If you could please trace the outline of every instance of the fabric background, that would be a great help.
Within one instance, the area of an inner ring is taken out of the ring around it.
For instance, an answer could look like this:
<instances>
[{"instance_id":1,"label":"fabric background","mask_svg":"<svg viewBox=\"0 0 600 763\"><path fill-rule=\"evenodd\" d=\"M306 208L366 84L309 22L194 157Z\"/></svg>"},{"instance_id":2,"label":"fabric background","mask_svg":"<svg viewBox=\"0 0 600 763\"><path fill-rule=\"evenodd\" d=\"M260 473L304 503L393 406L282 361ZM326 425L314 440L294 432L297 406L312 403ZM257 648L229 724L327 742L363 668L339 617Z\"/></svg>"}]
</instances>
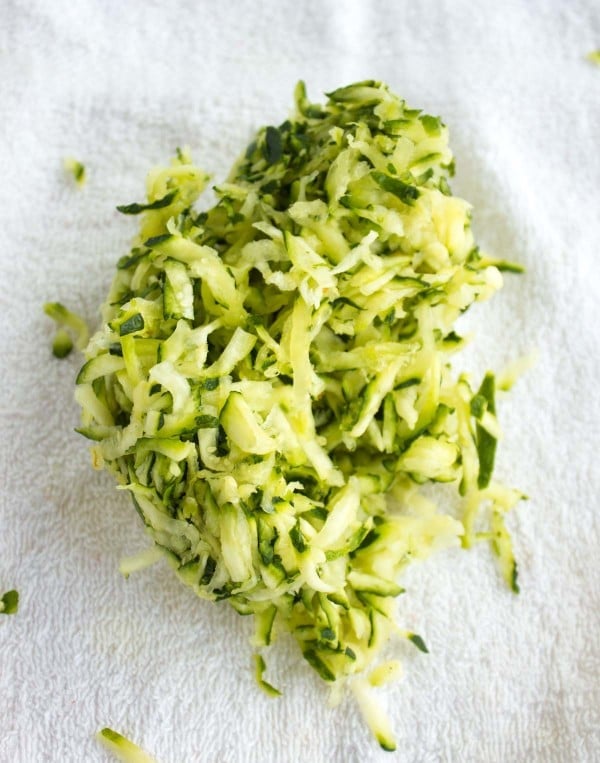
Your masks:
<instances>
[{"instance_id":1,"label":"fabric background","mask_svg":"<svg viewBox=\"0 0 600 763\"><path fill-rule=\"evenodd\" d=\"M0 357L0 591L17 588L22 596L19 614L0 618L0 762L108 761L92 734L107 724L152 751L161 763L439 761L559 763L600 759L599 393L600 69L583 58L600 44L600 8L595 0L332 2L158 2L0 0L0 250L2 339ZM251 669L250 622L232 611L197 600L160 564L126 581L116 571L119 559L147 546L146 536L127 498L114 490L110 476L92 471L85 441L73 432L79 417L72 395L78 357L58 362L49 353L53 329L40 307L46 300L61 300L95 325L117 258L126 252L136 224L115 211L116 204L142 199L146 171L188 143L197 162L220 178L258 125L283 121L291 106L293 85L303 77L313 98L356 79L381 78L412 105L445 118L458 165L453 190L475 204L474 228L488 252L525 263L527 276L507 276L504 291L468 316L477 341L455 364L479 374L538 347L541 359L499 407L505 437L499 452L497 475L532 496L511 518L523 592L517 597L504 588L487 548L444 553L410 570L398 618L425 638L431 653L427 656L400 642L389 649L404 660L405 680L382 693L399 739L396 754L382 753L371 739L352 702L327 710L326 691L285 638L272 649L269 678L285 692L275 701L256 689ZM71 154L88 166L89 182L81 191L65 176L61 160Z\"/></svg>"}]
</instances>

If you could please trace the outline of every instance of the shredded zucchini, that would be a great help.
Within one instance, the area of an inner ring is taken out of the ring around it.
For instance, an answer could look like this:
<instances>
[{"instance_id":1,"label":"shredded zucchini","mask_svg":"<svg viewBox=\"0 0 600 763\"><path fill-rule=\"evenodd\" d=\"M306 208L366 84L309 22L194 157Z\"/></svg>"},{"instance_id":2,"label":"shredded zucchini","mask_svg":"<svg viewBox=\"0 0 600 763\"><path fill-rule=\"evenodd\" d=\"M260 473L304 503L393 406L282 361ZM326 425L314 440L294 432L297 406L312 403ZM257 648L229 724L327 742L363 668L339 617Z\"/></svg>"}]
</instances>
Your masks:
<instances>
[{"instance_id":1,"label":"shredded zucchini","mask_svg":"<svg viewBox=\"0 0 600 763\"><path fill-rule=\"evenodd\" d=\"M396 744L392 730L387 717L367 681L362 678L356 678L352 683L352 688L359 707L365 721L380 746L386 751L392 752L396 750Z\"/></svg>"},{"instance_id":2,"label":"shredded zucchini","mask_svg":"<svg viewBox=\"0 0 600 763\"><path fill-rule=\"evenodd\" d=\"M516 382L520 377L537 363L538 357L537 350L524 356L518 358L506 366L498 375L496 381L497 389L504 392L510 391Z\"/></svg>"},{"instance_id":3,"label":"shredded zucchini","mask_svg":"<svg viewBox=\"0 0 600 763\"><path fill-rule=\"evenodd\" d=\"M69 355L73 348L73 343L71 337L65 329L59 328L56 332L52 346L52 350L53 354L56 358L61 359Z\"/></svg>"},{"instance_id":4,"label":"shredded zucchini","mask_svg":"<svg viewBox=\"0 0 600 763\"><path fill-rule=\"evenodd\" d=\"M73 179L77 185L81 187L85 184L87 177L85 166L79 161L71 157L67 157L63 162L65 170Z\"/></svg>"},{"instance_id":5,"label":"shredded zucchini","mask_svg":"<svg viewBox=\"0 0 600 763\"><path fill-rule=\"evenodd\" d=\"M144 550L133 556L122 559L119 565L119 571L126 579L133 573L149 567L162 559L164 555L160 546L154 545Z\"/></svg>"},{"instance_id":6,"label":"shredded zucchini","mask_svg":"<svg viewBox=\"0 0 600 763\"><path fill-rule=\"evenodd\" d=\"M264 673L266 669L266 665L263 657L259 654L254 654L255 668L255 674L256 680L261 689L269 696L281 696L281 692L264 679Z\"/></svg>"},{"instance_id":7,"label":"shredded zucchini","mask_svg":"<svg viewBox=\"0 0 600 763\"><path fill-rule=\"evenodd\" d=\"M83 350L88 343L89 335L88 327L83 319L69 310L60 303L55 302L53 303L45 303L43 307L45 314L53 320L58 326L52 346L52 350L55 357L61 359L67 356L71 351L73 347L73 342L71 334L75 337L75 345L78 350Z\"/></svg>"},{"instance_id":8,"label":"shredded zucchini","mask_svg":"<svg viewBox=\"0 0 600 763\"><path fill-rule=\"evenodd\" d=\"M586 56L587 60L594 64L599 65L600 65L600 49L598 49L588 53Z\"/></svg>"},{"instance_id":9,"label":"shredded zucchini","mask_svg":"<svg viewBox=\"0 0 600 763\"><path fill-rule=\"evenodd\" d=\"M399 680L402 675L402 663L397 660L389 660L391 661L382 662L368 675L368 680L371 685L376 687L385 685L388 683Z\"/></svg>"},{"instance_id":10,"label":"shredded zucchini","mask_svg":"<svg viewBox=\"0 0 600 763\"><path fill-rule=\"evenodd\" d=\"M155 759L148 754L128 739L119 733L105 726L96 736L101 743L120 760L124 763L156 763Z\"/></svg>"},{"instance_id":11,"label":"shredded zucchini","mask_svg":"<svg viewBox=\"0 0 600 763\"><path fill-rule=\"evenodd\" d=\"M9 590L0 597L0 614L8 615L17 613L19 604L19 593L15 590Z\"/></svg>"},{"instance_id":12,"label":"shredded zucchini","mask_svg":"<svg viewBox=\"0 0 600 763\"><path fill-rule=\"evenodd\" d=\"M140 215L140 230L129 255L119 260L113 284L102 311L103 325L90 342L75 394L83 409L81 433L92 440L93 463L110 469L132 499L149 532L181 579L203 598L228 601L239 613L256 616L255 646L268 645L279 631L290 631L308 664L327 682L360 680L354 691L383 748L395 747L386 721L374 721L369 689L361 675L397 628L394 621L395 597L404 591L397 582L407 564L438 549L488 539L499 556L504 574L516 568L502 518L521 494L498 487L491 479L499 428L494 407L494 376L488 374L477 394L467 376L454 374L449 359L464 342L454 329L457 318L475 302L487 299L503 285L499 268L518 271L518 266L485 259L472 239L470 205L449 191L454 164L444 123L407 106L382 83L367 81L333 91L324 106L309 103L302 82L296 88L296 113L282 124L260 129L225 181L216 187L217 204L200 213L193 206L208 179L182 150L172 164L149 175L147 202L120 207L121 212ZM421 484L448 483L464 497L463 521L452 517L421 494ZM407 631L404 636L426 653L424 639ZM481 507L491 503L495 509L486 529ZM264 689L264 661L257 657L257 676Z\"/></svg>"}]
</instances>

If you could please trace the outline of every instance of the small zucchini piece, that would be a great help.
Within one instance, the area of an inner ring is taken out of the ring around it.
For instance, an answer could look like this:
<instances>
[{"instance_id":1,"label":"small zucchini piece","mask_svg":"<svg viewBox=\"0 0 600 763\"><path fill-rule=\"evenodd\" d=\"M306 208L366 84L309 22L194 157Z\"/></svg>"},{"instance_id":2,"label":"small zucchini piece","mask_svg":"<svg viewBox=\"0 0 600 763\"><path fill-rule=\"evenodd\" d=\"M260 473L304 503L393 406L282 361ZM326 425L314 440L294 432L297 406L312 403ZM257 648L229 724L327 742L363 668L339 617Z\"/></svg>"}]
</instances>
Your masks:
<instances>
[{"instance_id":1,"label":"small zucchini piece","mask_svg":"<svg viewBox=\"0 0 600 763\"><path fill-rule=\"evenodd\" d=\"M281 691L276 688L264 679L264 673L266 669L266 665L263 657L259 654L254 654L255 670L255 677L257 682L260 687L270 697L281 696Z\"/></svg>"},{"instance_id":2,"label":"small zucchini piece","mask_svg":"<svg viewBox=\"0 0 600 763\"><path fill-rule=\"evenodd\" d=\"M125 362L123 358L106 352L91 359L83 365L76 378L76 384L90 383L99 378L105 376L112 374L125 368Z\"/></svg>"},{"instance_id":3,"label":"small zucchini piece","mask_svg":"<svg viewBox=\"0 0 600 763\"><path fill-rule=\"evenodd\" d=\"M261 427L252 411L240 392L231 392L221 413L220 422L230 440L234 443L243 451L254 454L265 454L275 451L277 447L275 442Z\"/></svg>"},{"instance_id":4,"label":"small zucchini piece","mask_svg":"<svg viewBox=\"0 0 600 763\"><path fill-rule=\"evenodd\" d=\"M165 278L163 292L163 308L165 318L177 319L184 318L193 321L194 315L194 295L192 282L184 263L173 260L167 260L164 266Z\"/></svg>"},{"instance_id":5,"label":"small zucchini piece","mask_svg":"<svg viewBox=\"0 0 600 763\"><path fill-rule=\"evenodd\" d=\"M312 648L308 648L303 651L303 657L319 675L324 681L333 682L336 680L336 676L321 657L317 654L316 650Z\"/></svg>"},{"instance_id":6,"label":"small zucchini piece","mask_svg":"<svg viewBox=\"0 0 600 763\"><path fill-rule=\"evenodd\" d=\"M145 203L132 203L128 205L119 205L115 208L123 214L132 215L136 215L146 211L162 209L170 205L179 194L179 189L174 189L166 194L162 197L151 202Z\"/></svg>"},{"instance_id":7,"label":"small zucchini piece","mask_svg":"<svg viewBox=\"0 0 600 763\"><path fill-rule=\"evenodd\" d=\"M45 303L43 307L45 314L49 317L61 328L67 328L71 330L75 336L75 345L78 350L83 350L88 343L89 333L87 325L82 318L66 308L65 306L58 302Z\"/></svg>"},{"instance_id":8,"label":"small zucchini piece","mask_svg":"<svg viewBox=\"0 0 600 763\"><path fill-rule=\"evenodd\" d=\"M489 485L493 471L497 444L497 438L492 435L477 422L476 430L477 448L479 460L478 489L483 490ZM474 400L480 400L481 404L477 405L477 409L488 410L491 414L495 414L495 376L491 373L485 374L485 376Z\"/></svg>"},{"instance_id":9,"label":"small zucchini piece","mask_svg":"<svg viewBox=\"0 0 600 763\"><path fill-rule=\"evenodd\" d=\"M53 341L52 348L53 355L58 359L62 359L69 355L73 348L73 343L70 336L65 329L59 328L56 333Z\"/></svg>"},{"instance_id":10,"label":"small zucchini piece","mask_svg":"<svg viewBox=\"0 0 600 763\"><path fill-rule=\"evenodd\" d=\"M9 590L0 597L0 614L10 615L17 613L19 604L19 593L15 590Z\"/></svg>"},{"instance_id":11,"label":"small zucchini piece","mask_svg":"<svg viewBox=\"0 0 600 763\"><path fill-rule=\"evenodd\" d=\"M120 760L124 763L156 763L156 760L124 736L108 727L105 727L96 735L99 742L107 749L114 754L116 758Z\"/></svg>"},{"instance_id":12,"label":"small zucchini piece","mask_svg":"<svg viewBox=\"0 0 600 763\"><path fill-rule=\"evenodd\" d=\"M393 581L385 580L376 576L352 570L348 574L347 578L350 585L357 591L375 594L379 596L397 596L403 593L404 589Z\"/></svg>"},{"instance_id":13,"label":"small zucchini piece","mask_svg":"<svg viewBox=\"0 0 600 763\"><path fill-rule=\"evenodd\" d=\"M273 627L278 608L274 605L271 605L262 611L255 614L255 631L254 644L257 646L267 646L271 644Z\"/></svg>"}]
</instances>

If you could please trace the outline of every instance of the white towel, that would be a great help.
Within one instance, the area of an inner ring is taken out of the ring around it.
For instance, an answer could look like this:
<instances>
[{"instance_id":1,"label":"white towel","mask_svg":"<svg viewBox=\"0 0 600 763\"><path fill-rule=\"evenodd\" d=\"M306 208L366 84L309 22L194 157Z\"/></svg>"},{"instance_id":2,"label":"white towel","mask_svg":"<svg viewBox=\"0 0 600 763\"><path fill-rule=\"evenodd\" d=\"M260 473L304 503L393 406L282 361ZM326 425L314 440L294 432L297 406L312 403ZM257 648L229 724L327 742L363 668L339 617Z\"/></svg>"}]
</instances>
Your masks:
<instances>
[{"instance_id":1,"label":"white towel","mask_svg":"<svg viewBox=\"0 0 600 763\"><path fill-rule=\"evenodd\" d=\"M600 11L596 0L329 2L180 2L95 0L0 0L0 231L2 338L0 356L0 593L14 586L22 596L17 616L0 616L0 762L108 761L92 735L106 724L124 733L166 763L437 761L559 763L600 759L600 607L599 438L600 68L585 60L585 53L600 47ZM474 231L488 252L525 263L526 276L507 276L504 291L468 316L476 343L455 364L479 374L538 347L541 361L499 406L503 432L496 474L531 495L511 520L520 572L520 597L505 589L488 548L443 553L408 571L398 620L424 636L431 653L424 656L406 642L389 646L405 663L404 681L381 693L398 736L398 753L379 751L351 701L332 711L325 706L326 692L291 642L281 639L269 659L269 677L285 694L274 700L258 691L251 671L250 622L226 607L197 600L162 563L125 581L117 571L118 560L148 544L128 497L115 491L110 476L91 471L86 442L72 431L79 421L72 388L79 359L55 360L49 352L53 330L40 305L58 299L95 324L118 257L126 252L136 224L115 212L115 205L143 198L145 172L169 158L177 145L189 144L197 162L220 178L258 125L281 121L289 112L293 85L305 78L311 97L361 78L383 79L412 105L442 116L449 126L458 169L452 189L474 204ZM86 164L89 182L80 190L63 174L62 159L71 154Z\"/></svg>"}]
</instances>

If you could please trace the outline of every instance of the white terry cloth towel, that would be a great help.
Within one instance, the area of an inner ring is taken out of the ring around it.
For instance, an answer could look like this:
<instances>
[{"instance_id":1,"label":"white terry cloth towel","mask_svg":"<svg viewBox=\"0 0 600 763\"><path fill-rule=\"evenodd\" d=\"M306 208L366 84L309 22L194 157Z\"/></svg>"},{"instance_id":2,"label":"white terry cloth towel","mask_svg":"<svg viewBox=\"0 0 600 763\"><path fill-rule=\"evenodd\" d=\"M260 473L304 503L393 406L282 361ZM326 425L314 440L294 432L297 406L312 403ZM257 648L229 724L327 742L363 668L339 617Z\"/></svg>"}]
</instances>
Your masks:
<instances>
[{"instance_id":1,"label":"white terry cloth towel","mask_svg":"<svg viewBox=\"0 0 600 763\"><path fill-rule=\"evenodd\" d=\"M567 763L600 759L600 628L599 434L600 72L584 55L600 46L600 8L596 0L484 0L334 2L330 0L252 2L65 0L0 0L0 232L2 341L0 355L0 589L18 588L22 600L17 616L0 616L0 763L110 760L92 736L104 725L117 729L154 754L160 763L297 763L389 761L496 763ZM402 642L391 648L404 662L405 678L381 693L399 740L397 753L385 753L373 742L352 701L328 710L324 687L285 638L273 648L269 674L285 695L276 701L259 692L252 676L249 619L195 598L162 563L125 581L117 572L118 560L143 548L148 541L127 496L117 492L109 475L91 471L86 443L75 433L79 413L72 396L78 357L57 361L49 354L53 329L40 306L59 299L97 326L98 309L135 226L114 207L141 198L147 170L187 143L197 162L220 178L256 128L286 118L295 82L302 77L315 101L323 92L366 77L384 80L413 106L444 117L458 164L452 190L474 204L474 231L487 252L525 264L526 276L507 276L504 291L468 316L476 341L454 364L478 375L537 348L540 360L499 406L505 437L499 448L497 475L530 495L511 520L520 568L521 596L506 590L487 547L443 553L409 570L398 620L426 638L429 656ZM78 190L62 170L63 157L73 155L88 167L88 184Z\"/></svg>"}]
</instances>

